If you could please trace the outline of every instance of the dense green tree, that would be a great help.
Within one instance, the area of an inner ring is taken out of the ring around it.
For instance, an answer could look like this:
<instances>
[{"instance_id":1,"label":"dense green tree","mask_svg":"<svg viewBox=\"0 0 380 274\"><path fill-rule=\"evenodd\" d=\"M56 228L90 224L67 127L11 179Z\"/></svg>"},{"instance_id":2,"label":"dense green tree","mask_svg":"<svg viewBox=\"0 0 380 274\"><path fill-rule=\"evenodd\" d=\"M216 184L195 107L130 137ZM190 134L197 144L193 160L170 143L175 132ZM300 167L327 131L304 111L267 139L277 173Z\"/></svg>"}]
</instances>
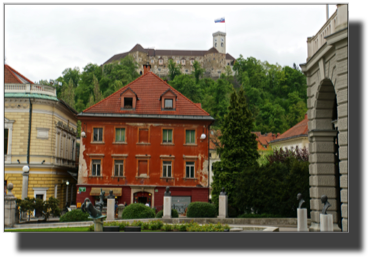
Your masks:
<instances>
[{"instance_id":1,"label":"dense green tree","mask_svg":"<svg viewBox=\"0 0 380 274\"><path fill-rule=\"evenodd\" d=\"M75 91L74 84L72 78L71 80L70 78L68 86L65 82L62 91L59 97L62 100L71 107L75 109Z\"/></svg>"},{"instance_id":2,"label":"dense green tree","mask_svg":"<svg viewBox=\"0 0 380 274\"><path fill-rule=\"evenodd\" d=\"M168 70L169 68L169 76L171 81L173 81L174 80L176 76L181 75L180 67L179 63L178 65L171 59L169 59Z\"/></svg>"},{"instance_id":3,"label":"dense green tree","mask_svg":"<svg viewBox=\"0 0 380 274\"><path fill-rule=\"evenodd\" d=\"M205 71L201 66L198 61L194 61L193 64L193 68L194 70L192 71L192 75L194 75L196 83L197 84L198 84L200 79L203 75Z\"/></svg>"},{"instance_id":4,"label":"dense green tree","mask_svg":"<svg viewBox=\"0 0 380 274\"><path fill-rule=\"evenodd\" d=\"M196 103L201 102L201 94L199 86L196 83L195 79L190 75L180 74L173 80L168 83L174 88L179 91L185 96L191 100Z\"/></svg>"},{"instance_id":5,"label":"dense green tree","mask_svg":"<svg viewBox=\"0 0 380 274\"><path fill-rule=\"evenodd\" d=\"M98 80L96 76L94 75L93 76L94 95L94 103L98 103L99 102L103 99L102 97L102 93L100 91Z\"/></svg>"},{"instance_id":6,"label":"dense green tree","mask_svg":"<svg viewBox=\"0 0 380 274\"><path fill-rule=\"evenodd\" d=\"M222 161L214 163L213 167L214 173L212 188L213 188L212 201L216 204L218 204L218 196L223 186L229 195L229 204L233 206L236 202L235 187L235 181L240 176L241 172L248 167L253 168L257 167L257 160L259 156L257 149L256 135L250 133L253 126L253 120L252 115L248 108L245 97L244 91L241 88L238 93L235 91L231 94L230 101L230 105L228 108L228 113L225 118L221 127L221 135L220 139L221 147L217 149L221 160Z\"/></svg>"}]
</instances>

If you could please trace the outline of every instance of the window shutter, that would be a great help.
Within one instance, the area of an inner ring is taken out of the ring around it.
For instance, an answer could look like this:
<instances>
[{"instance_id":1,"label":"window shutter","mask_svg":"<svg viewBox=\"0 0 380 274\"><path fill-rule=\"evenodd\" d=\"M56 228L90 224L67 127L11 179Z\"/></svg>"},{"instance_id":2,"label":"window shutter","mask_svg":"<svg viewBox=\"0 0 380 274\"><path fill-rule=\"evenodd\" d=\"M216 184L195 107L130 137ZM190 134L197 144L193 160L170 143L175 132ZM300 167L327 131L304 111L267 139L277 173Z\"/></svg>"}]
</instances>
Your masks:
<instances>
[{"instance_id":1,"label":"window shutter","mask_svg":"<svg viewBox=\"0 0 380 274\"><path fill-rule=\"evenodd\" d=\"M139 161L139 175L146 174L147 174L147 160L143 160Z\"/></svg>"},{"instance_id":2,"label":"window shutter","mask_svg":"<svg viewBox=\"0 0 380 274\"><path fill-rule=\"evenodd\" d=\"M148 129L140 129L139 132L139 142L142 143L148 143L148 131L149 133Z\"/></svg>"}]
</instances>

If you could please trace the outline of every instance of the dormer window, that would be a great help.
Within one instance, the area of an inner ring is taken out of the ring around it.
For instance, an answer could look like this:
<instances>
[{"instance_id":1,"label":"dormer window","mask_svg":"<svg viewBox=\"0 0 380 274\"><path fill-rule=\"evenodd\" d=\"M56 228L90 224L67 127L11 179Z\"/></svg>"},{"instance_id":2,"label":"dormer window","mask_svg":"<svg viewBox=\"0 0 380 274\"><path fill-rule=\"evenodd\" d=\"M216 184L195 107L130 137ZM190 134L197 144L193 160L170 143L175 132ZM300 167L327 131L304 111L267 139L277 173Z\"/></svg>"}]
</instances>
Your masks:
<instances>
[{"instance_id":1,"label":"dormer window","mask_svg":"<svg viewBox=\"0 0 380 274\"><path fill-rule=\"evenodd\" d=\"M159 59L159 65L163 65L163 59Z\"/></svg>"},{"instance_id":2,"label":"dormer window","mask_svg":"<svg viewBox=\"0 0 380 274\"><path fill-rule=\"evenodd\" d=\"M122 110L135 110L137 100L139 100L136 94L131 88L128 88L120 94L121 111Z\"/></svg>"},{"instance_id":3,"label":"dormer window","mask_svg":"<svg viewBox=\"0 0 380 274\"><path fill-rule=\"evenodd\" d=\"M169 88L161 95L159 100L161 101L161 110L166 111L164 110L168 110L170 111L175 110L176 106L177 95Z\"/></svg>"},{"instance_id":4,"label":"dormer window","mask_svg":"<svg viewBox=\"0 0 380 274\"><path fill-rule=\"evenodd\" d=\"M133 108L133 98L124 97L124 108L131 109Z\"/></svg>"},{"instance_id":5,"label":"dormer window","mask_svg":"<svg viewBox=\"0 0 380 274\"><path fill-rule=\"evenodd\" d=\"M185 65L186 64L186 60L184 59L181 60L182 65Z\"/></svg>"},{"instance_id":6,"label":"dormer window","mask_svg":"<svg viewBox=\"0 0 380 274\"><path fill-rule=\"evenodd\" d=\"M190 65L193 65L194 61L195 60L190 60Z\"/></svg>"},{"instance_id":7,"label":"dormer window","mask_svg":"<svg viewBox=\"0 0 380 274\"><path fill-rule=\"evenodd\" d=\"M164 105L165 109L172 109L173 107L173 99L164 99Z\"/></svg>"}]
</instances>

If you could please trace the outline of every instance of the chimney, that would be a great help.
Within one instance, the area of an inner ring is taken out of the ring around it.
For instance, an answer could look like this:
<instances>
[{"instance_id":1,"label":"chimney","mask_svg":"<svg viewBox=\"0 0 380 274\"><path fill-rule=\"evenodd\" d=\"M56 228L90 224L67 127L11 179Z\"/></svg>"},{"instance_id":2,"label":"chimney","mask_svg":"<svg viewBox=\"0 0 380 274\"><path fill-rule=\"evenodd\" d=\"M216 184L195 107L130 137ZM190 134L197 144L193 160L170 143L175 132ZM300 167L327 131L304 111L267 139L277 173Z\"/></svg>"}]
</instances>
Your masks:
<instances>
[{"instance_id":1,"label":"chimney","mask_svg":"<svg viewBox=\"0 0 380 274\"><path fill-rule=\"evenodd\" d=\"M144 75L150 71L151 65L150 66L149 62L146 62L148 63L143 65L144 71L143 75L144 73Z\"/></svg>"}]
</instances>

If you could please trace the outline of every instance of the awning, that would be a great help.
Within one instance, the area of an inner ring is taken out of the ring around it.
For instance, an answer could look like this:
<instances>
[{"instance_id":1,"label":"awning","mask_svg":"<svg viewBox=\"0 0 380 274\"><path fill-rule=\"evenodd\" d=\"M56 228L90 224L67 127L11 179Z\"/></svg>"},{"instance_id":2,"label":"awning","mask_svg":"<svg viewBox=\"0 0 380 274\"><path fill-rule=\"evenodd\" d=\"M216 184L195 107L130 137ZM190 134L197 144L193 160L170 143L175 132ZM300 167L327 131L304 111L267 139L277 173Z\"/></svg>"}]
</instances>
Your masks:
<instances>
[{"instance_id":1,"label":"awning","mask_svg":"<svg viewBox=\"0 0 380 274\"><path fill-rule=\"evenodd\" d=\"M121 196L122 194L122 188L102 188L92 187L90 193L91 196L100 196L100 194L101 188L104 192L105 190L105 196L106 198L109 194L110 190L113 190L113 195L116 196Z\"/></svg>"}]
</instances>

